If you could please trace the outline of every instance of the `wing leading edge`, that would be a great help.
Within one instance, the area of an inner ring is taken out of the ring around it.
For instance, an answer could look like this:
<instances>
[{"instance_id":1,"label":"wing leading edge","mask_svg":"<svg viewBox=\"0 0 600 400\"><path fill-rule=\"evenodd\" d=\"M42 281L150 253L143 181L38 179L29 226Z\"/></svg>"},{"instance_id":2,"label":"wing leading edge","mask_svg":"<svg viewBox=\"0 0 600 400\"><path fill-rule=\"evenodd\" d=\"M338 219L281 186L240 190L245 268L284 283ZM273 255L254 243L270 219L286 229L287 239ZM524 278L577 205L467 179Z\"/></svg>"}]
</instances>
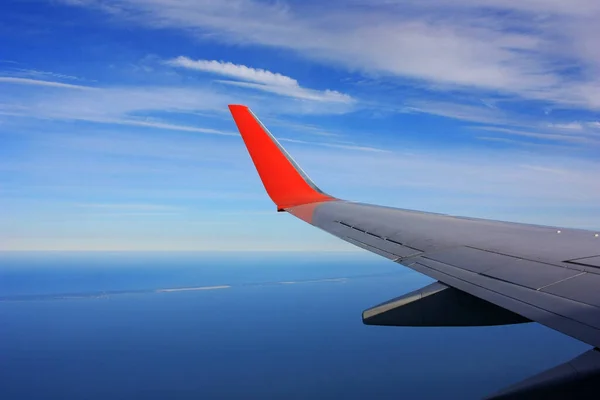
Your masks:
<instances>
[{"instance_id":1,"label":"wing leading edge","mask_svg":"<svg viewBox=\"0 0 600 400\"><path fill-rule=\"evenodd\" d=\"M379 321L385 321L384 325L420 325L410 321L440 321L443 326L487 325L535 321L596 347L600 347L600 239L597 232L512 223L421 212L344 201L324 193L308 177L249 109L241 105L230 105L230 110L267 192L280 211L285 211L350 243L399 263L438 280L441 286L434 289L426 288L367 310L363 316L365 323L375 324ZM448 313L456 313L457 321L448 320Z\"/></svg>"}]
</instances>

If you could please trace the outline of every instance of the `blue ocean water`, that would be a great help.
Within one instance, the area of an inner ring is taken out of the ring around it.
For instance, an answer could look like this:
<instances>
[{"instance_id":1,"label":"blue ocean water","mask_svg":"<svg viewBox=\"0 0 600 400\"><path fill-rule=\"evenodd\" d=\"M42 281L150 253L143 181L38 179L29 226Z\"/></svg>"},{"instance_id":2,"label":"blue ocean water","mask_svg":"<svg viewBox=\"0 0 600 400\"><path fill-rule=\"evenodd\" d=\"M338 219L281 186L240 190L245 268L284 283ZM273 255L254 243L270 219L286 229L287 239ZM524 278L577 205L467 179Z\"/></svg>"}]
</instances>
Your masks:
<instances>
[{"instance_id":1,"label":"blue ocean water","mask_svg":"<svg viewBox=\"0 0 600 400\"><path fill-rule=\"evenodd\" d=\"M371 254L347 253L0 253L0 399L56 398L113 399L147 398L221 399L260 398L312 399L316 398L381 399L480 398L516 381L565 361L586 350L588 346L537 324L478 328L411 328L363 326L361 318L362 310L432 282L429 278Z\"/></svg>"}]
</instances>

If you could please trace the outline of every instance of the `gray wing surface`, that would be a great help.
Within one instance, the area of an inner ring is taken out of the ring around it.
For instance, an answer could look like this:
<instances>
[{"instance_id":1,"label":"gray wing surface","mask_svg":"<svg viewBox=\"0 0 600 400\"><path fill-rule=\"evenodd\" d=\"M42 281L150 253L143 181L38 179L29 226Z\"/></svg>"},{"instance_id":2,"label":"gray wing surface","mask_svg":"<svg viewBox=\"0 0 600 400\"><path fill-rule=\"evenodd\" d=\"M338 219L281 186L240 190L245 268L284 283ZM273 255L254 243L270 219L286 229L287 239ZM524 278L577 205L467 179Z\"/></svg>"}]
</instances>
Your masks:
<instances>
[{"instance_id":1,"label":"gray wing surface","mask_svg":"<svg viewBox=\"0 0 600 400\"><path fill-rule=\"evenodd\" d=\"M594 232L467 218L397 209L343 201L334 201L324 203L299 206L286 210L302 218L302 208L312 207L312 224L352 244L395 261L448 285L595 346L600 346L600 241Z\"/></svg>"},{"instance_id":2,"label":"gray wing surface","mask_svg":"<svg viewBox=\"0 0 600 400\"><path fill-rule=\"evenodd\" d=\"M487 220L408 210L344 201L328 195L317 187L247 107L235 105L230 109L267 192L280 211L285 211L343 240L433 278L438 282L367 310L362 314L365 324L408 326L477 326L535 321L595 347L600 347L600 239L599 232ZM547 375L533 378L524 385L517 385L517 394L539 389L549 390L549 382L560 381L571 385L578 380L589 380L590 374L600 374L600 351L592 350L586 356L553 370L550 381ZM572 373L582 361L586 366L581 373ZM556 378L556 371L570 371L562 376Z\"/></svg>"}]
</instances>

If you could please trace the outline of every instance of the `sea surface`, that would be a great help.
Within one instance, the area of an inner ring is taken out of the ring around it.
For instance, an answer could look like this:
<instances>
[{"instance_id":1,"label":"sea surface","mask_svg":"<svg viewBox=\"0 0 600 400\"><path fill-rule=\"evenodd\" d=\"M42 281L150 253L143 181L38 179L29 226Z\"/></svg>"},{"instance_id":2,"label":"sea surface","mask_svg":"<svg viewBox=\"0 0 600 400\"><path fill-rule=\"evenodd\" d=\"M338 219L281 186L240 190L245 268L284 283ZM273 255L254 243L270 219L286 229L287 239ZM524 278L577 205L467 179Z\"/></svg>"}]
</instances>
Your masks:
<instances>
[{"instance_id":1,"label":"sea surface","mask_svg":"<svg viewBox=\"0 0 600 400\"><path fill-rule=\"evenodd\" d=\"M590 347L538 324L477 328L412 328L363 326L360 313L365 309L430 283L431 279L379 257L364 253L0 253L0 399L339 399L476 399L565 361Z\"/></svg>"}]
</instances>

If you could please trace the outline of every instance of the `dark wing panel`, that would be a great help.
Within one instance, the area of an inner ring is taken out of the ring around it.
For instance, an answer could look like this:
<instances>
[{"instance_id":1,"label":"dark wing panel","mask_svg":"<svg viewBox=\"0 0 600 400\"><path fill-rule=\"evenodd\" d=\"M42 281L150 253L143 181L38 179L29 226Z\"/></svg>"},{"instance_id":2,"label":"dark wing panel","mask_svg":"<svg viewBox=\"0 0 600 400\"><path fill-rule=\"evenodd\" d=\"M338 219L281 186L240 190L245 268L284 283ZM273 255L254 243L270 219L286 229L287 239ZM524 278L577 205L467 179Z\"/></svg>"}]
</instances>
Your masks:
<instances>
[{"instance_id":1,"label":"dark wing panel","mask_svg":"<svg viewBox=\"0 0 600 400\"><path fill-rule=\"evenodd\" d=\"M327 195L316 187L276 140L245 106L230 106L231 111L267 191L280 210L284 210L352 244L395 261L436 279L444 284L562 332L600 348L600 239L596 232L493 221L397 209L343 201Z\"/></svg>"},{"instance_id":2,"label":"dark wing panel","mask_svg":"<svg viewBox=\"0 0 600 400\"><path fill-rule=\"evenodd\" d=\"M542 399L546 400L555 399L597 399L600 392L600 352L596 349L592 349L573 359L558 366L505 389L487 399L492 400Z\"/></svg>"},{"instance_id":3,"label":"dark wing panel","mask_svg":"<svg viewBox=\"0 0 600 400\"><path fill-rule=\"evenodd\" d=\"M435 282L427 286L363 311L363 322L367 325L414 326L480 326L501 325L523 323L531 321L517 314L455 288L439 282Z\"/></svg>"}]
</instances>

